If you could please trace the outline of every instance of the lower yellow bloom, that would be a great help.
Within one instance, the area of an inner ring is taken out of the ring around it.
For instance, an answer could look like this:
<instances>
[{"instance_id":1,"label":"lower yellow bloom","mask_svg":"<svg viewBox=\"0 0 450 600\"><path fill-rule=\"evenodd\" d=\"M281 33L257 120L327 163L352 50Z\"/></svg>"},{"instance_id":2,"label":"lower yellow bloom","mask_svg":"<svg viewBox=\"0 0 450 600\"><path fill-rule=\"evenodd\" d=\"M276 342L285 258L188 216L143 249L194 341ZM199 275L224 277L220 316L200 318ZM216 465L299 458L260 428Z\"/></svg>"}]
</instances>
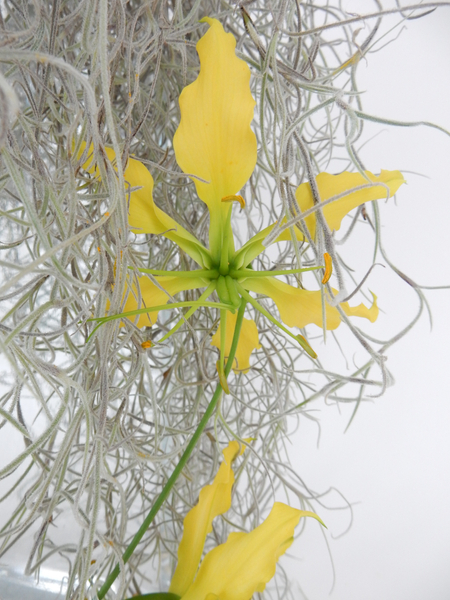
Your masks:
<instances>
[{"instance_id":1,"label":"lower yellow bloom","mask_svg":"<svg viewBox=\"0 0 450 600\"><path fill-rule=\"evenodd\" d=\"M184 600L249 600L255 592L262 592L275 573L277 561L293 542L294 529L302 517L311 516L323 524L315 513L295 509L282 503L276 502L267 518L259 526L249 533L238 532L230 534L226 542L216 547L207 554L198 568L207 534L212 530L212 522L215 517L227 511L231 505L231 494L234 478L232 463L242 452L238 443L234 440L224 451L224 460L212 484L201 490L198 503L187 515L184 522L184 529L178 552L178 562L169 591Z\"/></svg>"}]
</instances>

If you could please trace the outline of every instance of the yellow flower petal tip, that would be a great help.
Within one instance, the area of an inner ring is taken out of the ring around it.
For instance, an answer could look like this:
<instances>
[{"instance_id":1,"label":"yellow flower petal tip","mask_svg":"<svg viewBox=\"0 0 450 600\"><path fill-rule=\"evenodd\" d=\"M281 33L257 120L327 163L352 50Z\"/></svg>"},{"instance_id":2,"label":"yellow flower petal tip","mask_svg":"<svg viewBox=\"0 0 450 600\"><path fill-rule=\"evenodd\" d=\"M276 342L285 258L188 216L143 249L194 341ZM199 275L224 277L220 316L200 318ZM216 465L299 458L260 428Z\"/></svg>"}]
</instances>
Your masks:
<instances>
[{"instance_id":1,"label":"yellow flower petal tip","mask_svg":"<svg viewBox=\"0 0 450 600\"><path fill-rule=\"evenodd\" d=\"M322 284L326 284L329 280L331 278L332 272L332 261L331 257L328 253L324 253L325 271L324 276L322 280Z\"/></svg>"},{"instance_id":2,"label":"yellow flower petal tip","mask_svg":"<svg viewBox=\"0 0 450 600\"><path fill-rule=\"evenodd\" d=\"M362 317L368 319L372 324L376 321L379 315L379 309L377 303L377 296L372 292L370 292L373 299L372 304L370 308L367 307L362 303L357 306L353 307L349 306L348 302L341 303L341 306L347 316L355 316ZM337 290L333 290L335 294Z\"/></svg>"},{"instance_id":3,"label":"yellow flower petal tip","mask_svg":"<svg viewBox=\"0 0 450 600\"><path fill-rule=\"evenodd\" d=\"M240 195L231 195L225 197L221 199L221 202L235 202L233 201L239 202L242 211L244 209L246 204L244 198Z\"/></svg>"},{"instance_id":4,"label":"yellow flower petal tip","mask_svg":"<svg viewBox=\"0 0 450 600\"><path fill-rule=\"evenodd\" d=\"M222 452L224 457L224 461L230 466L235 459L243 454L246 448L246 446L242 444L235 440L232 440ZM247 442L253 438L249 438L243 440Z\"/></svg>"},{"instance_id":5,"label":"yellow flower petal tip","mask_svg":"<svg viewBox=\"0 0 450 600\"><path fill-rule=\"evenodd\" d=\"M331 230L338 230L345 215L355 208L365 203L378 199L385 199L394 195L405 180L400 171L381 170L380 175L376 176L369 171L365 171L365 177L360 173L345 172L335 175L324 172L318 174L316 180L322 202L340 194L348 193L341 198L323 207L322 212ZM297 189L295 195L301 210L304 212L314 206L314 200L309 182L304 182ZM315 238L316 224L316 216L314 213L304 219L312 237ZM375 185L368 185L371 181Z\"/></svg>"},{"instance_id":6,"label":"yellow flower petal tip","mask_svg":"<svg viewBox=\"0 0 450 600\"><path fill-rule=\"evenodd\" d=\"M216 365L216 369L218 373L219 379L220 384L225 394L229 395L230 394L226 377L224 372L220 364L220 361L217 361Z\"/></svg>"}]
</instances>

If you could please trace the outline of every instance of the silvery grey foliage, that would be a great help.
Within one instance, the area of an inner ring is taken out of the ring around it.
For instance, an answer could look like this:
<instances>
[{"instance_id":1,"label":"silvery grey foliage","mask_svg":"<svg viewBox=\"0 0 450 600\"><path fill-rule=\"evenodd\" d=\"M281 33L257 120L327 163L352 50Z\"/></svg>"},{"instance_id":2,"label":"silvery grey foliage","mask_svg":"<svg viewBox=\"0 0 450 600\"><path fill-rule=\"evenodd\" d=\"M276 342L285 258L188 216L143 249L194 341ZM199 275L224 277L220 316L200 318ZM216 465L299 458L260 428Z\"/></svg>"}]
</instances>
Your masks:
<instances>
[{"instance_id":1,"label":"silvery grey foliage","mask_svg":"<svg viewBox=\"0 0 450 600\"><path fill-rule=\"evenodd\" d=\"M199 73L195 44L206 28L198 21L205 15L217 17L237 39L237 53L252 69L252 90L257 102L253 127L258 138L258 165L244 191L248 208L235 220L241 243L275 220L296 215L294 190L320 171L363 170L364 120L390 123L364 111L357 83L358 62L376 46L383 18L389 14L396 23L423 15L437 3L387 11L376 1L370 16L346 15L340 2L256 1L232 3L203 0L149 0L144 2L113 0L3 0L0 9L0 73L1 303L0 343L5 361L1 377L0 425L12 441L2 461L3 501L11 507L1 529L2 561L19 545L26 554L26 572L36 574L43 565L67 571L67 598L95 597L95 588L118 561L177 462L217 384L217 350L209 344L218 322L217 310L201 309L164 345L145 348L143 342L158 339L183 316L176 310L162 312L156 327L139 330L131 319L109 323L88 339L93 327L88 318L120 311L127 281L137 277L135 267L162 269L193 268L191 261L162 236L137 236L128 232L123 166L131 153L147 165L155 180L154 197L157 204L206 244L208 216L192 185L175 163L172 140L179 121L178 95ZM313 418L313 401L324 396L331 402L353 402L356 409L365 398L381 394L392 378L385 365L386 350L412 327L425 306L421 290L415 287L420 301L419 314L405 330L392 332L391 340L380 340L342 315L344 323L326 338L333 351L351 357L357 348L364 358L359 367L336 373L321 360L313 361L260 315L255 315L262 347L253 354L251 372L230 377L230 389L166 504L118 580L117 597L161 589L158 572L171 573L185 513L196 502L199 490L215 474L224 442L231 439L255 438L239 465L232 509L215 527L210 545L226 540L229 530L252 528L280 494L296 505L321 510L322 499L290 468L286 440L304 418ZM378 210L376 204L358 209L340 234L332 238L326 228L308 247L280 244L257 259L268 270L316 264L326 246L331 247L342 299L367 291L365 273L356 273L341 258L340 249L360 227L365 227L379 259L394 270L382 248ZM92 144L102 177L100 181L83 169L80 143ZM273 597L290 597L289 583L280 569ZM121 160L114 171L103 150L111 145ZM311 344L321 348L322 332L307 329ZM198 292L184 292L189 300Z\"/></svg>"}]
</instances>

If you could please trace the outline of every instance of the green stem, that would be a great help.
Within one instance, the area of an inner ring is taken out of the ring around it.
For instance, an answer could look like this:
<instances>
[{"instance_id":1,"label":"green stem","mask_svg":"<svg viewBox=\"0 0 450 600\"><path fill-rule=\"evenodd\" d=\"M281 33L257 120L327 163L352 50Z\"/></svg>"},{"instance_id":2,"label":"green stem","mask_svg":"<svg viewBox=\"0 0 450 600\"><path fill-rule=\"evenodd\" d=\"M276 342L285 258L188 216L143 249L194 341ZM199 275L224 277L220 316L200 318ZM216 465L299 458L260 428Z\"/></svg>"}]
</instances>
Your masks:
<instances>
[{"instance_id":1,"label":"green stem","mask_svg":"<svg viewBox=\"0 0 450 600\"><path fill-rule=\"evenodd\" d=\"M220 351L219 364L220 372L224 373L225 361L226 337L226 331L227 311L223 309L220 309Z\"/></svg>"},{"instance_id":2,"label":"green stem","mask_svg":"<svg viewBox=\"0 0 450 600\"><path fill-rule=\"evenodd\" d=\"M240 333L243 321L245 309L247 302L242 298L240 306L238 312L234 333L229 355L225 368L225 375L227 378L231 370L239 341Z\"/></svg>"},{"instance_id":3,"label":"green stem","mask_svg":"<svg viewBox=\"0 0 450 600\"><path fill-rule=\"evenodd\" d=\"M222 387L218 385L212 398L198 426L173 472L157 499L155 501L149 513L122 556L124 563L127 563L139 543L148 529L162 505L167 498L169 494L191 455L217 404L222 394ZM239 309L232 343L229 356L225 368L225 375L228 376L231 370L238 343L245 310L246 303L243 298ZM118 563L98 592L97 596L98 600L102 600L120 573L120 567Z\"/></svg>"},{"instance_id":4,"label":"green stem","mask_svg":"<svg viewBox=\"0 0 450 600\"><path fill-rule=\"evenodd\" d=\"M304 272L322 269L325 267L321 266L315 266L315 267L273 271L255 271L251 269L230 269L229 275L233 278L238 279L253 277L261 277L278 276L285 275L302 273Z\"/></svg>"},{"instance_id":5,"label":"green stem","mask_svg":"<svg viewBox=\"0 0 450 600\"><path fill-rule=\"evenodd\" d=\"M136 269L142 273L150 274L156 276L166 276L186 278L194 278L198 277L201 278L214 279L218 277L219 273L217 269L201 269L189 271L169 271L141 268ZM132 269L135 267L130 267L128 268Z\"/></svg>"}]
</instances>

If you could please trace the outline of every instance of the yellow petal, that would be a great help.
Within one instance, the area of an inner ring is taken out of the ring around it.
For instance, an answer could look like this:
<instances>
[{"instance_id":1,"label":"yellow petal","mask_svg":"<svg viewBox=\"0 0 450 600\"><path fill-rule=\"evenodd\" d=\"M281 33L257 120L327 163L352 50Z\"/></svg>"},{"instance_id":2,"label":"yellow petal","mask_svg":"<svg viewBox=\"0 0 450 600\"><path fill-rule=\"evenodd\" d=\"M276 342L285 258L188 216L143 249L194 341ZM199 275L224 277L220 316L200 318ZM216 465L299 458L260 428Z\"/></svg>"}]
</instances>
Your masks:
<instances>
[{"instance_id":1,"label":"yellow petal","mask_svg":"<svg viewBox=\"0 0 450 600\"><path fill-rule=\"evenodd\" d=\"M179 246L201 266L210 266L208 258L208 252L199 241L172 218L154 204L152 195L153 187L153 177L143 163L133 158L129 158L124 173L124 179L130 188L141 188L129 194L129 224L132 231L137 234L146 233L161 235L171 240ZM97 166L92 164L92 155L82 166L86 170L100 178L100 172ZM115 152L110 148L104 148L109 160L113 163L116 159ZM80 156L87 144L82 143L79 155ZM93 146L90 150L92 153Z\"/></svg>"},{"instance_id":2,"label":"yellow petal","mask_svg":"<svg viewBox=\"0 0 450 600\"><path fill-rule=\"evenodd\" d=\"M277 560L289 547L293 541L294 530L301 517L310 516L320 520L313 512L297 510L281 503L275 503L267 519L259 526L249 533L231 533L226 542L218 546L206 555L201 565L197 576L194 582L183 596L182 600L201 600L218 597L222 600L250 600L254 593L263 591L268 583L275 573Z\"/></svg>"},{"instance_id":3,"label":"yellow petal","mask_svg":"<svg viewBox=\"0 0 450 600\"><path fill-rule=\"evenodd\" d=\"M250 127L255 103L250 91L250 70L245 62L237 58L235 51L236 41L232 34L226 33L218 20L204 17L210 28L196 45L200 60L200 72L198 78L183 90L179 99L181 114L181 121L173 140L177 162L184 172L195 175L209 182L204 183L194 179L199 197L207 204L211 214L211 220L224 216L229 208L228 204L220 202L223 197L236 195L248 180L255 166L257 150L256 138Z\"/></svg>"},{"instance_id":4,"label":"yellow petal","mask_svg":"<svg viewBox=\"0 0 450 600\"><path fill-rule=\"evenodd\" d=\"M204 487L200 492L198 504L188 512L184 520L183 535L178 550L178 563L170 585L169 592L182 596L191 584L197 572L207 534L212 531L212 522L215 517L228 511L231 505L231 493L234 482L234 474L232 468L232 463L238 455L244 451L245 447L241 447L238 442L233 441L223 450L224 459L212 484Z\"/></svg>"},{"instance_id":5,"label":"yellow petal","mask_svg":"<svg viewBox=\"0 0 450 600\"><path fill-rule=\"evenodd\" d=\"M254 321L244 318L243 321L236 353L235 358L235 366L233 368L234 372L241 372L246 373L250 368L250 356L253 350L261 347L259 340L258 331ZM226 322L226 330L225 357L228 358L230 351L234 333L237 318L237 314L233 314L228 311ZM220 350L220 324L218 329L211 340L211 344Z\"/></svg>"},{"instance_id":6,"label":"yellow petal","mask_svg":"<svg viewBox=\"0 0 450 600\"><path fill-rule=\"evenodd\" d=\"M250 278L241 283L246 290L266 295L273 299L279 311L281 319L287 326L302 328L309 324L313 323L321 328L323 327L322 314L322 300L320 291L310 291L296 288L273 277L266 278ZM378 315L378 309L375 295L372 307L368 308L363 304L351 308L347 302L341 303L341 307L347 315L363 317L374 323ZM325 301L326 323L326 329L331 330L335 329L340 325L341 321L338 310ZM333 289L333 293L337 295L337 290Z\"/></svg>"},{"instance_id":7,"label":"yellow petal","mask_svg":"<svg viewBox=\"0 0 450 600\"><path fill-rule=\"evenodd\" d=\"M386 188L382 186L374 186L350 194L326 206L322 210L325 218L331 230L338 230L345 215L353 209L362 204L369 201L386 197ZM322 202L323 201L358 186L368 184L367 180L359 173L344 172L338 175L331 175L327 173L320 173L316 178ZM262 243L277 224L275 222L251 238L236 254L234 268L240 268L247 265L257 256L264 251L265 247ZM380 176L375 176L366 170L366 174L370 180L384 183L389 186L390 196L396 193L401 184L405 182L402 174L398 171L390 171L382 170ZM314 203L310 186L307 182L302 184L297 188L296 197L300 207L303 212L313 207ZM314 213L305 219L313 240L315 236L316 224L316 217ZM285 230L274 242L291 241L290 230ZM298 241L306 241L298 227L294 227L294 232ZM282 219L282 224L286 224L286 218Z\"/></svg>"},{"instance_id":8,"label":"yellow petal","mask_svg":"<svg viewBox=\"0 0 450 600\"><path fill-rule=\"evenodd\" d=\"M338 230L345 215L353 209L366 202L387 197L387 191L385 186L373 186L347 195L340 199L327 205L322 209L325 218L331 230ZM368 183L366 179L359 173L344 172L337 175L332 175L324 172L319 174L316 179L322 201L326 200L351 189ZM390 196L394 195L398 189L405 181L402 174L398 171L392 171L382 170L378 177L368 171L364 171L371 181L385 183L390 191ZM303 212L314 206L313 197L309 183L303 183L298 187L295 195L300 207ZM305 219L307 226L314 239L316 226L316 217L314 213Z\"/></svg>"},{"instance_id":9,"label":"yellow petal","mask_svg":"<svg viewBox=\"0 0 450 600\"><path fill-rule=\"evenodd\" d=\"M366 318L373 323L377 320L379 313L379 309L377 305L377 296L371 292L373 299L372 307L368 308L362 303L355 307L350 307L347 301L340 304L341 307L344 311L347 316L358 316ZM337 290L332 291L336 294Z\"/></svg>"},{"instance_id":10,"label":"yellow petal","mask_svg":"<svg viewBox=\"0 0 450 600\"><path fill-rule=\"evenodd\" d=\"M205 283L203 279L199 278L183 278L175 276L154 277L164 290L162 290L147 277L139 277L139 285L141 296L141 301L138 306L138 294L135 283L133 284L123 308L122 312L132 311L138 309L166 304L169 300L169 295L172 296L182 291L205 287ZM158 312L153 312L141 314L136 324L138 327L151 326L157 321ZM129 318L133 321L133 316Z\"/></svg>"}]
</instances>

